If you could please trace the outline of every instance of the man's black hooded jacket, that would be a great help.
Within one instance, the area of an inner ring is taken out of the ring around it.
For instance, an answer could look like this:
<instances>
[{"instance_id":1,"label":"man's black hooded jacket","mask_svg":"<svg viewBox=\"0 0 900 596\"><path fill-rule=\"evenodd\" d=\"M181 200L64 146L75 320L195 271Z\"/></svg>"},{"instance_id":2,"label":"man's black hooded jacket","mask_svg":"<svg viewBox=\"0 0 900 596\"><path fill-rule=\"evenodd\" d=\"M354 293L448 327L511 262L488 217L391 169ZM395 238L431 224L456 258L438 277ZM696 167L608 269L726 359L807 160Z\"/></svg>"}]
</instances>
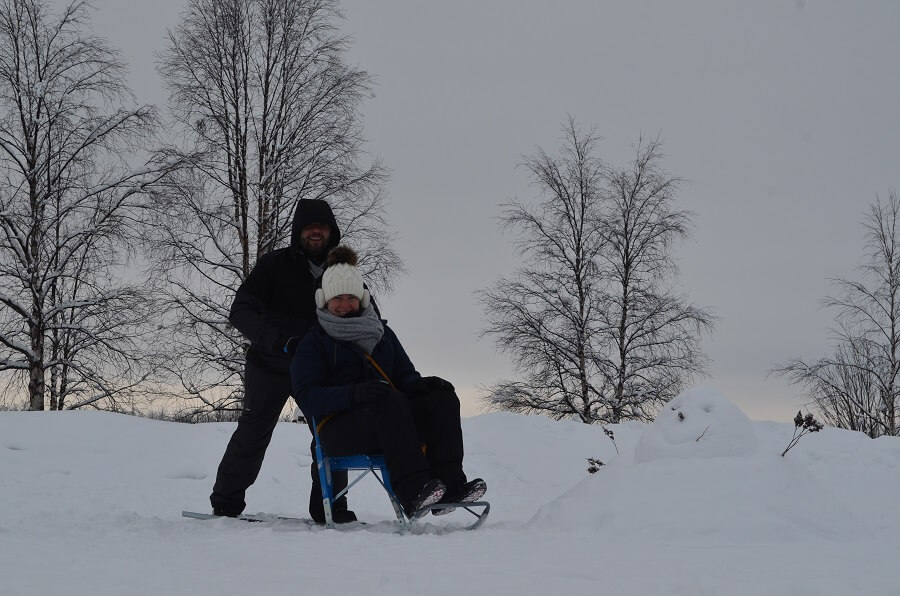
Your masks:
<instances>
[{"instance_id":1,"label":"man's black hooded jacket","mask_svg":"<svg viewBox=\"0 0 900 596\"><path fill-rule=\"evenodd\" d=\"M330 248L339 245L340 232L330 206L325 201L316 199L300 199L292 225L291 242L289 247L275 250L262 256L237 291L229 316L229 322L251 342L247 354L247 361L279 374L289 375L290 356L284 349L291 337L303 337L315 318L314 292L317 283L310 270L308 258L301 248L300 233L304 226L315 223L327 224L331 230L328 245L322 256L322 261Z\"/></svg>"}]
</instances>

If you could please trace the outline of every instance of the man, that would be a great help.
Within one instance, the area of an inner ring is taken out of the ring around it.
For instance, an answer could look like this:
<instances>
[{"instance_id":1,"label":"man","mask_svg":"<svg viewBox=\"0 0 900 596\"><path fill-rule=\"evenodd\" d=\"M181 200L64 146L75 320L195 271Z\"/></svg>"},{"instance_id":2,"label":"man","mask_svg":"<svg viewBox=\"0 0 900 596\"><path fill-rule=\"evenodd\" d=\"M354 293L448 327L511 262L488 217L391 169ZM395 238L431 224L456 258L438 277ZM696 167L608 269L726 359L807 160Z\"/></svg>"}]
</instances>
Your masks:
<instances>
[{"instance_id":1,"label":"man","mask_svg":"<svg viewBox=\"0 0 900 596\"><path fill-rule=\"evenodd\" d=\"M325 267L324 261L328 251L340 242L340 232L330 206L324 200L302 199L298 203L292 225L290 246L263 255L238 290L230 311L229 322L250 341L245 367L244 408L218 468L217 476L210 499L214 514L233 517L240 515L245 506L245 492L256 480L273 432L286 401L292 393L289 369L293 348L315 319L314 291ZM312 487L309 506L310 514L317 523L325 523L318 473L314 461L311 469ZM335 523L356 521L355 513L347 510L346 499L335 503ZM346 473L334 479L340 491L346 484Z\"/></svg>"}]
</instances>

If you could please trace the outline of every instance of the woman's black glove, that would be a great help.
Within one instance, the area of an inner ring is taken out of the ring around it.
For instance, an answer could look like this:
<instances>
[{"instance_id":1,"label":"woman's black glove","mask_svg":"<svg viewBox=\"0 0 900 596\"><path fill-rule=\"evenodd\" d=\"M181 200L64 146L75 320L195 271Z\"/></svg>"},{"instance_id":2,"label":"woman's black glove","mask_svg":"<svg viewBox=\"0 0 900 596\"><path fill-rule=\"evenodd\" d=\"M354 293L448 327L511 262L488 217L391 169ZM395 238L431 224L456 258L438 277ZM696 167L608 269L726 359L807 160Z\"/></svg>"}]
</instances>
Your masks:
<instances>
[{"instance_id":1,"label":"woman's black glove","mask_svg":"<svg viewBox=\"0 0 900 596\"><path fill-rule=\"evenodd\" d=\"M448 381L439 377L433 376L420 378L414 385L413 392L416 395L420 395L428 393L431 391L440 390L451 392L455 390L454 386Z\"/></svg>"},{"instance_id":2,"label":"woman's black glove","mask_svg":"<svg viewBox=\"0 0 900 596\"><path fill-rule=\"evenodd\" d=\"M353 404L356 405L378 401L391 391L391 386L384 381L375 380L377 381L370 381L358 384L354 387L352 398Z\"/></svg>"}]
</instances>

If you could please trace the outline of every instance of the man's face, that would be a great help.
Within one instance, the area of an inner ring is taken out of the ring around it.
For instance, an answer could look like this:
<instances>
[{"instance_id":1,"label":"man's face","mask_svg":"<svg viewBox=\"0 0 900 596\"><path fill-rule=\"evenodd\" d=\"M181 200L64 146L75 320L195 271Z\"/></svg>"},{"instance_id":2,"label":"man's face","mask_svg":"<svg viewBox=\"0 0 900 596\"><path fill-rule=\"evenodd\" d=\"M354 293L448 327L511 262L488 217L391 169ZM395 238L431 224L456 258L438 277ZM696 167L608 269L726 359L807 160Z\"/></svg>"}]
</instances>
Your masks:
<instances>
[{"instance_id":1,"label":"man's face","mask_svg":"<svg viewBox=\"0 0 900 596\"><path fill-rule=\"evenodd\" d=\"M327 224L313 223L302 227L300 235L300 242L301 248L309 257L318 257L322 255L328 246L330 235L330 228Z\"/></svg>"}]
</instances>

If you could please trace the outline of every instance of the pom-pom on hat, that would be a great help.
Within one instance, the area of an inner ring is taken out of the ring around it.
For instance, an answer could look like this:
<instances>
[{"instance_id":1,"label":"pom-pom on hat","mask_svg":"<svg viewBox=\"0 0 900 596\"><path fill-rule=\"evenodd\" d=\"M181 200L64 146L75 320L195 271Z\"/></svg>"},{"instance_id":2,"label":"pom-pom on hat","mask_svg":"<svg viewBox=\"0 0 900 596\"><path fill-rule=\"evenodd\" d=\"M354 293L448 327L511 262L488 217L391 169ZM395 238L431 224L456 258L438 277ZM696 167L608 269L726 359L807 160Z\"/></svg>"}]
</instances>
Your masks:
<instances>
[{"instance_id":1,"label":"pom-pom on hat","mask_svg":"<svg viewBox=\"0 0 900 596\"><path fill-rule=\"evenodd\" d=\"M330 251L326 260L326 269L323 274L321 288L317 289L315 295L316 304L319 309L324 308L328 301L333 297L345 294L349 294L359 298L361 308L366 308L369 304L369 292L364 286L363 278L357 266L358 258L354 250L341 244Z\"/></svg>"}]
</instances>

